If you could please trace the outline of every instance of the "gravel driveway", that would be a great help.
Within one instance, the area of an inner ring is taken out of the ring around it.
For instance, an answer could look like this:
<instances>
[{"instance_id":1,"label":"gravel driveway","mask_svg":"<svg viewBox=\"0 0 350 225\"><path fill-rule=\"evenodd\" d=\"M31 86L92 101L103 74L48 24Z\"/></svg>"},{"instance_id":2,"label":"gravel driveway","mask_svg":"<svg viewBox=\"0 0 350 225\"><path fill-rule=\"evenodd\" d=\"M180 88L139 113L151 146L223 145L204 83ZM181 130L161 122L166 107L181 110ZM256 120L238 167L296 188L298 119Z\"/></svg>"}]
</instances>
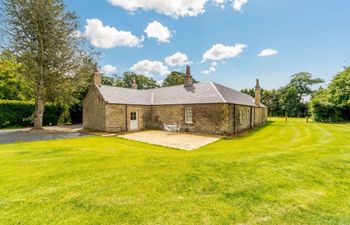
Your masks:
<instances>
[{"instance_id":1,"label":"gravel driveway","mask_svg":"<svg viewBox=\"0 0 350 225\"><path fill-rule=\"evenodd\" d=\"M72 138L85 136L89 136L91 134L87 134L79 132L81 126L77 125L73 125L69 126L63 126L47 127L42 131L31 131L30 128L16 129L12 129L0 130L0 144L8 143L23 142L35 141L42 140L48 140L68 138Z\"/></svg>"}]
</instances>

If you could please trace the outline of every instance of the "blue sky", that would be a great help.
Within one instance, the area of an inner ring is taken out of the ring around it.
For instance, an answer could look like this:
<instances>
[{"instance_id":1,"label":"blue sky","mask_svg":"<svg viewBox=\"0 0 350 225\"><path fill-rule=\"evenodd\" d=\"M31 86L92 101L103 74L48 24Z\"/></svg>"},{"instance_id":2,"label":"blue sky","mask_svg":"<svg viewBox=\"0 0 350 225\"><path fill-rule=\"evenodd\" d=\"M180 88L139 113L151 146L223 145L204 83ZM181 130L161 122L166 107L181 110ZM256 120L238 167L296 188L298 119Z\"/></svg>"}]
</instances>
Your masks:
<instances>
[{"instance_id":1,"label":"blue sky","mask_svg":"<svg viewBox=\"0 0 350 225\"><path fill-rule=\"evenodd\" d=\"M192 75L200 81L214 81L237 89L254 87L256 77L260 79L263 88L276 88L286 84L292 74L302 71L307 71L328 81L345 66L350 65L350 1L346 0L323 1L317 0L180 0L153 0L154 4L147 0L65 0L68 8L75 11L79 17L80 30L102 55L100 65L106 71L113 71L116 66L118 75L129 69L146 73L157 80L162 80L167 71L177 70L184 71L186 63L191 63ZM258 56L265 48L268 56Z\"/></svg>"}]
</instances>

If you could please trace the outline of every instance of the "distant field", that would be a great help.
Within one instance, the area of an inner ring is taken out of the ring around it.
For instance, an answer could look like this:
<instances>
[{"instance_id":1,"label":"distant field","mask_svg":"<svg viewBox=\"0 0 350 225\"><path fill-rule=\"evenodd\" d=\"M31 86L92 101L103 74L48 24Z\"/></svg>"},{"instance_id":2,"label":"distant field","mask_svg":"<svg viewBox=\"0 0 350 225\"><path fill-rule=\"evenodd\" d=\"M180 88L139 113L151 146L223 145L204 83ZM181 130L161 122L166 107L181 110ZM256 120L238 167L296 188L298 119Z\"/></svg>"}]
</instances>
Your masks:
<instances>
[{"instance_id":1,"label":"distant field","mask_svg":"<svg viewBox=\"0 0 350 225\"><path fill-rule=\"evenodd\" d=\"M244 136L230 139L224 139L195 151L183 151L134 142L113 137L90 137L60 140L0 145L0 224L21 224L25 225L60 224L217 224L350 224L350 124L336 124L306 123L304 119L289 119L287 123L282 119L271 119L267 125Z\"/></svg>"}]
</instances>

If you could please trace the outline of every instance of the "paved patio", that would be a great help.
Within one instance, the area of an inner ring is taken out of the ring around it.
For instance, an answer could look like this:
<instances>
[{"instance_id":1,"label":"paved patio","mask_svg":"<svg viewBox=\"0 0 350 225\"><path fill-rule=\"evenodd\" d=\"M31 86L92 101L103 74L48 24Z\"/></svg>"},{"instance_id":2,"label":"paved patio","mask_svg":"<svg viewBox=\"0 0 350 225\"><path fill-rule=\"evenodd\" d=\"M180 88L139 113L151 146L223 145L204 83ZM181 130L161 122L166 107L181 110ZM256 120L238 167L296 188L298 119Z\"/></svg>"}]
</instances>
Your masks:
<instances>
[{"instance_id":1,"label":"paved patio","mask_svg":"<svg viewBox=\"0 0 350 225\"><path fill-rule=\"evenodd\" d=\"M162 131L142 131L140 132L130 133L117 136L119 137L131 140L143 142L151 144L154 144L172 148L180 149L185 150L194 150L211 143L216 141L220 139L220 136L197 135L193 134L177 133L170 133Z\"/></svg>"}]
</instances>

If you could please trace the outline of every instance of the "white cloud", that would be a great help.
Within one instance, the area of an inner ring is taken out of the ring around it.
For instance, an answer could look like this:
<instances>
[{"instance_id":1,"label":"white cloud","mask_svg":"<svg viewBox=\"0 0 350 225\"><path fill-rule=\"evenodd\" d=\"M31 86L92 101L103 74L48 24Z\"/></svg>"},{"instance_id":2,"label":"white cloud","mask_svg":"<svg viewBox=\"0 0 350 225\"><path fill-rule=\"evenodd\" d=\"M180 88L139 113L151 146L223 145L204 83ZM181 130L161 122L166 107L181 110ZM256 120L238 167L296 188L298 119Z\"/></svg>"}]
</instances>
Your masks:
<instances>
[{"instance_id":1,"label":"white cloud","mask_svg":"<svg viewBox=\"0 0 350 225\"><path fill-rule=\"evenodd\" d=\"M166 75L170 73L170 72L167 66L162 63L163 62L158 61L142 60L133 65L130 69L130 70L135 72L138 73L146 75L151 77L154 73L158 73L161 75Z\"/></svg>"},{"instance_id":2,"label":"white cloud","mask_svg":"<svg viewBox=\"0 0 350 225\"><path fill-rule=\"evenodd\" d=\"M261 51L258 55L259 56L263 57L277 55L278 53L278 51L274 49L268 48L269 49L265 49Z\"/></svg>"},{"instance_id":3,"label":"white cloud","mask_svg":"<svg viewBox=\"0 0 350 225\"><path fill-rule=\"evenodd\" d=\"M208 0L108 0L112 5L121 7L124 9L132 12L141 9L145 11L151 10L155 10L156 12L177 18L177 17L192 16L196 16L205 12L205 5Z\"/></svg>"},{"instance_id":4,"label":"white cloud","mask_svg":"<svg viewBox=\"0 0 350 225\"><path fill-rule=\"evenodd\" d=\"M185 65L193 63L192 62L188 60L188 59L187 55L180 52L176 52L176 53L172 55L165 58L165 63L170 66L181 66Z\"/></svg>"},{"instance_id":5,"label":"white cloud","mask_svg":"<svg viewBox=\"0 0 350 225\"><path fill-rule=\"evenodd\" d=\"M214 67L215 67L219 64L215 61L213 62L212 62L211 66Z\"/></svg>"},{"instance_id":6,"label":"white cloud","mask_svg":"<svg viewBox=\"0 0 350 225\"><path fill-rule=\"evenodd\" d=\"M107 74L116 73L117 71L117 67L115 67L111 65L106 65L102 67L101 71L103 74Z\"/></svg>"},{"instance_id":7,"label":"white cloud","mask_svg":"<svg viewBox=\"0 0 350 225\"><path fill-rule=\"evenodd\" d=\"M203 58L202 62L206 61L207 60L212 60L216 61L217 60L221 60L235 57L242 53L245 47L246 49L247 45L243 44L237 44L233 46L226 46L222 44L215 44L208 50L203 54Z\"/></svg>"},{"instance_id":8,"label":"white cloud","mask_svg":"<svg viewBox=\"0 0 350 225\"><path fill-rule=\"evenodd\" d=\"M158 42L170 42L169 40L172 35L171 31L167 28L169 27L164 26L160 23L156 21L152 21L154 22L148 24L148 25L144 31L147 35L148 38L153 38L157 39Z\"/></svg>"},{"instance_id":9,"label":"white cloud","mask_svg":"<svg viewBox=\"0 0 350 225\"><path fill-rule=\"evenodd\" d=\"M235 11L241 11L243 5L244 5L249 1L247 0L233 0L232 6Z\"/></svg>"},{"instance_id":10,"label":"white cloud","mask_svg":"<svg viewBox=\"0 0 350 225\"><path fill-rule=\"evenodd\" d=\"M213 0L214 4L219 7L223 9L225 8L226 2L228 0Z\"/></svg>"},{"instance_id":11,"label":"white cloud","mask_svg":"<svg viewBox=\"0 0 350 225\"><path fill-rule=\"evenodd\" d=\"M212 66L208 69L200 72L206 75L208 75L212 73L216 72L216 68Z\"/></svg>"},{"instance_id":12,"label":"white cloud","mask_svg":"<svg viewBox=\"0 0 350 225\"><path fill-rule=\"evenodd\" d=\"M85 31L84 36L90 40L92 45L99 48L104 48L106 49L120 46L135 47L142 47L143 37L139 38L128 31L120 31L115 28L116 27L104 26L100 20L96 19L87 19L87 24L85 27Z\"/></svg>"}]
</instances>

